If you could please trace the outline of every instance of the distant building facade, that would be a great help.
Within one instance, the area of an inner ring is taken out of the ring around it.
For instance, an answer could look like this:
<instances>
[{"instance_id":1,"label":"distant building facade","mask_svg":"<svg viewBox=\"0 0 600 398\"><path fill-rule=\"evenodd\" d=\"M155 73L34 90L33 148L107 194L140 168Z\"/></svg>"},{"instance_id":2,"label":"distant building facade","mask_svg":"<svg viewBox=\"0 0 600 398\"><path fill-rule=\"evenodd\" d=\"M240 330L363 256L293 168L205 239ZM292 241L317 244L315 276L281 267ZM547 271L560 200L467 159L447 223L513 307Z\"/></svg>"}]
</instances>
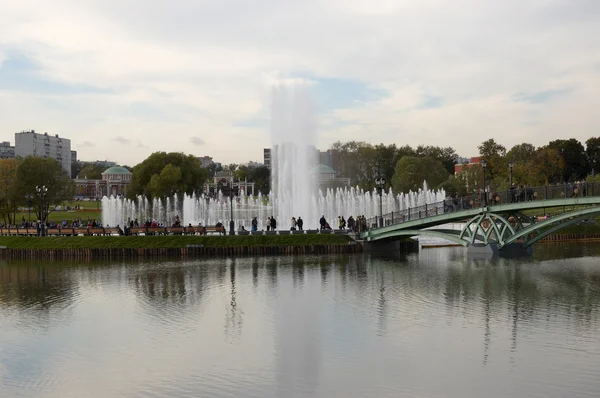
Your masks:
<instances>
[{"instance_id":1,"label":"distant building facade","mask_svg":"<svg viewBox=\"0 0 600 398\"><path fill-rule=\"evenodd\" d=\"M457 174L469 168L480 164L482 158L480 157L473 157L469 159L467 158L458 159L463 161L460 163L455 164L454 168L455 174Z\"/></svg>"},{"instance_id":2,"label":"distant building facade","mask_svg":"<svg viewBox=\"0 0 600 398\"><path fill-rule=\"evenodd\" d=\"M123 196L127 194L127 188L131 181L132 174L128 169L118 166L113 166L103 171L101 179L90 179L80 178L74 179L75 187L75 193L77 197L93 198L98 199L102 198L104 196Z\"/></svg>"},{"instance_id":3,"label":"distant building facade","mask_svg":"<svg viewBox=\"0 0 600 398\"><path fill-rule=\"evenodd\" d=\"M203 168L207 168L214 164L213 158L209 156L203 156L197 158L200 162Z\"/></svg>"},{"instance_id":4,"label":"distant building facade","mask_svg":"<svg viewBox=\"0 0 600 398\"><path fill-rule=\"evenodd\" d=\"M10 145L10 142L1 142L0 145L0 159L8 159L15 158L15 147Z\"/></svg>"},{"instance_id":5,"label":"distant building facade","mask_svg":"<svg viewBox=\"0 0 600 398\"><path fill-rule=\"evenodd\" d=\"M212 182L205 183L204 188L204 193L214 197L220 190L226 195L233 189L234 194L240 194L242 190L247 195L255 195L255 182L241 181L242 180L235 181L234 172L228 171L222 171L216 172Z\"/></svg>"},{"instance_id":6,"label":"distant building facade","mask_svg":"<svg viewBox=\"0 0 600 398\"><path fill-rule=\"evenodd\" d=\"M30 131L24 131L19 133L15 133L15 156L20 157L34 156L46 158L52 158L58 161L69 175L71 175L71 143L69 139L59 137L58 134L52 136L47 133L41 134L36 133L32 130Z\"/></svg>"},{"instance_id":7,"label":"distant building facade","mask_svg":"<svg viewBox=\"0 0 600 398\"><path fill-rule=\"evenodd\" d=\"M346 187L350 187L350 178L338 178L337 173L333 168L325 164L318 164L312 171L316 178L320 188L329 188Z\"/></svg>"},{"instance_id":8,"label":"distant building facade","mask_svg":"<svg viewBox=\"0 0 600 398\"><path fill-rule=\"evenodd\" d=\"M271 148L264 148L263 153L263 164L269 169L271 169L272 166L271 161Z\"/></svg>"}]
</instances>

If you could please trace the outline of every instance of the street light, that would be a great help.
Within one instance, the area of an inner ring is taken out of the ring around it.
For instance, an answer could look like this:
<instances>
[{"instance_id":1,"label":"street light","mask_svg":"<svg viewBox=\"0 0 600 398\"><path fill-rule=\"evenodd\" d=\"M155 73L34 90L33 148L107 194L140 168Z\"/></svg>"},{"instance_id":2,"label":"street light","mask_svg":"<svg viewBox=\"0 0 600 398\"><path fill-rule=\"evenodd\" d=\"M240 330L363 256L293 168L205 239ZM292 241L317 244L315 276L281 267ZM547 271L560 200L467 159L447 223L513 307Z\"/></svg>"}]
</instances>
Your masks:
<instances>
[{"instance_id":1,"label":"street light","mask_svg":"<svg viewBox=\"0 0 600 398\"><path fill-rule=\"evenodd\" d=\"M48 188L44 185L42 186L36 186L36 190L38 194L40 201L40 210L41 232L42 236L46 235L45 234L46 216L46 211L45 198L47 194Z\"/></svg>"},{"instance_id":2,"label":"street light","mask_svg":"<svg viewBox=\"0 0 600 398\"><path fill-rule=\"evenodd\" d=\"M385 182L386 182L384 178L378 178L375 180L377 191L378 191L380 202L379 200L380 213L379 222L379 226L381 227L385 226L383 225L382 204L382 192L385 186Z\"/></svg>"},{"instance_id":3,"label":"street light","mask_svg":"<svg viewBox=\"0 0 600 398\"><path fill-rule=\"evenodd\" d=\"M510 177L509 182L509 188L512 187L513 175L513 169L514 163L511 159L508 163L509 169L510 174L509 172Z\"/></svg>"},{"instance_id":4,"label":"street light","mask_svg":"<svg viewBox=\"0 0 600 398\"><path fill-rule=\"evenodd\" d=\"M235 233L234 223L233 218L233 200L234 196L233 185L233 180L230 186L230 191L229 195L230 199L230 215L229 232L230 236L234 235Z\"/></svg>"},{"instance_id":5,"label":"street light","mask_svg":"<svg viewBox=\"0 0 600 398\"><path fill-rule=\"evenodd\" d=\"M482 159L481 162L481 166L483 170L483 193L484 205L487 206L486 184L486 173L487 161L484 159Z\"/></svg>"}]
</instances>

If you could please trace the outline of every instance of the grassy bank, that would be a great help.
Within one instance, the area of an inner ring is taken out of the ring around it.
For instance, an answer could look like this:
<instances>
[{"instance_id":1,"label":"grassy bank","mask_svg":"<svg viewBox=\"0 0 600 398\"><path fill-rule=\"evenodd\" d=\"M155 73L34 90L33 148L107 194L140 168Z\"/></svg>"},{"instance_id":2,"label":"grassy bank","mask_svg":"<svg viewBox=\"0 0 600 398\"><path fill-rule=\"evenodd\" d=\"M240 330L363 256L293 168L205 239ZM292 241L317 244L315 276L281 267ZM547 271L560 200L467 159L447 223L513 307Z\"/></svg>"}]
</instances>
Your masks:
<instances>
[{"instance_id":1,"label":"grassy bank","mask_svg":"<svg viewBox=\"0 0 600 398\"><path fill-rule=\"evenodd\" d=\"M312 235L237 236L120 236L106 236L50 237L0 237L0 246L18 249L85 249L108 248L184 248L188 245L203 245L207 247L240 247L271 246L297 246L320 245L346 245L351 239L344 235L325 235L316 234Z\"/></svg>"}]
</instances>

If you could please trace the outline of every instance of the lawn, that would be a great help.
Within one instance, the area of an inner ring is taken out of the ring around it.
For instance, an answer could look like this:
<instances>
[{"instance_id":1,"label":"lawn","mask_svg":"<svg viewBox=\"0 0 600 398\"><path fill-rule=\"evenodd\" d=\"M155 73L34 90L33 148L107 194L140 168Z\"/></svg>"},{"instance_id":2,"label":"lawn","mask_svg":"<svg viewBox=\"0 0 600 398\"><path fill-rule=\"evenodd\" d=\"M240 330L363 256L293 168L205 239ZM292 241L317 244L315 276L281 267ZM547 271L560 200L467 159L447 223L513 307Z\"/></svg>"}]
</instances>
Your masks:
<instances>
[{"instance_id":1,"label":"lawn","mask_svg":"<svg viewBox=\"0 0 600 398\"><path fill-rule=\"evenodd\" d=\"M323 234L312 234L310 235L236 236L106 236L46 237L16 237L0 236L0 246L5 246L9 248L32 249L68 249L121 248L184 248L188 245L203 245L207 247L223 247L286 246L331 245L347 245L352 239L345 235Z\"/></svg>"}]
</instances>

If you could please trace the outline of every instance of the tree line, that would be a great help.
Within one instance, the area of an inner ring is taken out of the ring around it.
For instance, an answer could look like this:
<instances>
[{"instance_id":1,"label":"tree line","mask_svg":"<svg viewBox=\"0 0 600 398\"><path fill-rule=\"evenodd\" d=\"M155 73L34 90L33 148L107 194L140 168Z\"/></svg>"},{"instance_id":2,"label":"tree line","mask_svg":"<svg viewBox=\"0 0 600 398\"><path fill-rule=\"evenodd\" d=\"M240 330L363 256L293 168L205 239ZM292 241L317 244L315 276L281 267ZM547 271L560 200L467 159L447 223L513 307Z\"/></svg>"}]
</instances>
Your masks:
<instances>
[{"instance_id":1,"label":"tree line","mask_svg":"<svg viewBox=\"0 0 600 398\"><path fill-rule=\"evenodd\" d=\"M370 190L375 189L375 179L383 177L395 192L415 191L423 186L423 181L427 181L430 188L443 188L452 195L466 195L472 193L481 187L483 180L483 171L480 165L463 166L460 173L455 174L455 165L459 164L459 158L452 147L423 146L413 147L380 144L376 145L357 141L341 142L337 141L331 147L334 165L339 177L350 177L351 185ZM487 185L493 190L509 189L510 172L509 161L513 166L513 183L520 185L546 185L586 179L600 181L596 175L600 167L600 137L594 137L587 140L584 145L575 139L554 140L543 146L537 147L529 143L521 143L508 150L492 138L485 141L478 146L479 156L487 161L486 176Z\"/></svg>"}]
</instances>

